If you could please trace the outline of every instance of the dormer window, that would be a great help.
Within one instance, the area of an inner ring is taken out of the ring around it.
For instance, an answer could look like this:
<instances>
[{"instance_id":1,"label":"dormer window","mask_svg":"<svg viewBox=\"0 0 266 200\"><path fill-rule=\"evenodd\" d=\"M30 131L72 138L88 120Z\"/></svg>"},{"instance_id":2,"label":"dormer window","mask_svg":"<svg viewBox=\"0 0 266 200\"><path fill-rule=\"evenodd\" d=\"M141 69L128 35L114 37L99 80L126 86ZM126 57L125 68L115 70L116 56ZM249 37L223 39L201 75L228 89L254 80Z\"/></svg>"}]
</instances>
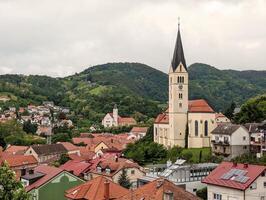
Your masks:
<instances>
[{"instance_id":1,"label":"dormer window","mask_svg":"<svg viewBox=\"0 0 266 200\"><path fill-rule=\"evenodd\" d=\"M105 170L106 174L110 174L111 173L111 169L110 168L106 168Z\"/></svg>"},{"instance_id":2,"label":"dormer window","mask_svg":"<svg viewBox=\"0 0 266 200\"><path fill-rule=\"evenodd\" d=\"M99 166L97 166L97 172L100 173L102 172L102 168Z\"/></svg>"}]
</instances>

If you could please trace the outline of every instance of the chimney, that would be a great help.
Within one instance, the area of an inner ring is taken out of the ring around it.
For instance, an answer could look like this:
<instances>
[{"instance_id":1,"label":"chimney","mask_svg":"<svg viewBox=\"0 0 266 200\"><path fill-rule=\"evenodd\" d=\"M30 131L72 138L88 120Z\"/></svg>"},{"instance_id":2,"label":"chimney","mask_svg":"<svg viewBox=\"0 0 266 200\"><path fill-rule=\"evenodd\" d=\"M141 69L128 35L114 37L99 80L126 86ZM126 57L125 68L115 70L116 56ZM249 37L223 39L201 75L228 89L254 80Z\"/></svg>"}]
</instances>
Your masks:
<instances>
[{"instance_id":1,"label":"chimney","mask_svg":"<svg viewBox=\"0 0 266 200\"><path fill-rule=\"evenodd\" d=\"M110 187L110 183L107 179L104 183L104 200L109 200L110 196L110 190L109 192Z\"/></svg>"},{"instance_id":2,"label":"chimney","mask_svg":"<svg viewBox=\"0 0 266 200\"><path fill-rule=\"evenodd\" d=\"M248 163L244 163L244 168L248 168Z\"/></svg>"},{"instance_id":3,"label":"chimney","mask_svg":"<svg viewBox=\"0 0 266 200\"><path fill-rule=\"evenodd\" d=\"M118 162L118 156L116 154L115 158L115 162Z\"/></svg>"},{"instance_id":4,"label":"chimney","mask_svg":"<svg viewBox=\"0 0 266 200\"><path fill-rule=\"evenodd\" d=\"M233 167L237 167L237 162L233 162Z\"/></svg>"}]
</instances>

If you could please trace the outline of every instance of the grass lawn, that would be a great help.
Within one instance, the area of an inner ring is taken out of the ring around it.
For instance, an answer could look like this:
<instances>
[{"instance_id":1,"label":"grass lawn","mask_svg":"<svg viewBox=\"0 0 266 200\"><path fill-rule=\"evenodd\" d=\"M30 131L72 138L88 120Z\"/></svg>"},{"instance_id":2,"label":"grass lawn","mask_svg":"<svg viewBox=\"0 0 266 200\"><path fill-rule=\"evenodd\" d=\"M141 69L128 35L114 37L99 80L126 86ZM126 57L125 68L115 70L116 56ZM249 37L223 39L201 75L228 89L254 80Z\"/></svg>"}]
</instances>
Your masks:
<instances>
[{"instance_id":1,"label":"grass lawn","mask_svg":"<svg viewBox=\"0 0 266 200\"><path fill-rule=\"evenodd\" d=\"M197 148L183 149L181 153L182 154L189 152L191 152L193 155L192 159L191 159L193 163L198 163L199 161L200 150L201 152L202 150L202 161L207 160L207 157L208 159L211 155L211 148L207 148L209 147L205 148Z\"/></svg>"}]
</instances>

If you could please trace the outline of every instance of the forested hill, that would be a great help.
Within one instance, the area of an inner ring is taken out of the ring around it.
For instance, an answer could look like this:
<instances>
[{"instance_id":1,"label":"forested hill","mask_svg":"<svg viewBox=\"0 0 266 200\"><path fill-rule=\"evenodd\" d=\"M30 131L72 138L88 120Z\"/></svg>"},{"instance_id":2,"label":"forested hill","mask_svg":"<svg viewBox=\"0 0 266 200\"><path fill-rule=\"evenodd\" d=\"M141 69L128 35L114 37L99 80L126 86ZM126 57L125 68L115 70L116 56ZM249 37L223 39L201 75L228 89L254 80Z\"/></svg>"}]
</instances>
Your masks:
<instances>
[{"instance_id":1,"label":"forested hill","mask_svg":"<svg viewBox=\"0 0 266 200\"><path fill-rule=\"evenodd\" d=\"M8 95L11 99L8 104L15 104L25 105L30 102L35 103L40 103L44 100L53 100L59 105L70 107L76 114L80 114L88 118L95 117L100 120L104 113L111 111L115 102L119 107L119 111L121 115L138 115L142 114L147 117L155 116L160 110L159 104L167 102L168 96L168 78L167 74L140 63L108 63L91 67L80 73L64 78L53 78L45 76L0 75L0 95ZM217 110L225 110L233 101L240 105L251 97L261 94L266 91L266 71L246 71L220 70L205 64L195 63L188 68L190 81L189 88L189 93L190 99L201 98L207 99L212 106Z\"/></svg>"}]
</instances>

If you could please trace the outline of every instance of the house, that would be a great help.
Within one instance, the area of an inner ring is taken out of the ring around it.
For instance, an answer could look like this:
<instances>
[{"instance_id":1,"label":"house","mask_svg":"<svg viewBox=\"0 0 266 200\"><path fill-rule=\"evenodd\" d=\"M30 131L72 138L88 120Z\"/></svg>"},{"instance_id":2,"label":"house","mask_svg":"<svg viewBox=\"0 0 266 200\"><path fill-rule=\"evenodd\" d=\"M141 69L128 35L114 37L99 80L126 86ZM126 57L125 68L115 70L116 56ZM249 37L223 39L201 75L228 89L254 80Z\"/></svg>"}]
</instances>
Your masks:
<instances>
[{"instance_id":1,"label":"house","mask_svg":"<svg viewBox=\"0 0 266 200\"><path fill-rule=\"evenodd\" d=\"M75 187L68 190L67 190L65 195L68 200L115 200L122 196L127 194L129 191L121 186L106 178L102 176L100 176L80 185Z\"/></svg>"},{"instance_id":2,"label":"house","mask_svg":"<svg viewBox=\"0 0 266 200\"><path fill-rule=\"evenodd\" d=\"M139 139L143 138L146 134L148 130L148 127L133 127L130 132L130 135L132 135L136 136L137 139Z\"/></svg>"},{"instance_id":3,"label":"house","mask_svg":"<svg viewBox=\"0 0 266 200\"><path fill-rule=\"evenodd\" d=\"M158 115L154 124L154 142L161 144L168 148L175 146L185 147L187 144L189 148L196 148L209 147L211 146L210 142L211 132L217 125L215 119L216 114L206 100L200 99L188 100L189 76L183 49L180 31L180 28L178 27L177 39L171 64L168 75L169 79L169 101L168 109L164 112Z\"/></svg>"},{"instance_id":4,"label":"house","mask_svg":"<svg viewBox=\"0 0 266 200\"><path fill-rule=\"evenodd\" d=\"M17 179L18 179L28 171L34 168L38 165L38 162L34 156L28 155L30 156L20 155L16 155L2 154L2 156L0 156L0 164L5 161L7 162L10 167L16 174Z\"/></svg>"},{"instance_id":5,"label":"house","mask_svg":"<svg viewBox=\"0 0 266 200\"><path fill-rule=\"evenodd\" d=\"M167 179L159 178L145 185L140 187L135 190L130 191L125 195L117 199L120 200L201 200L200 198L186 191L181 187L177 186Z\"/></svg>"},{"instance_id":6,"label":"house","mask_svg":"<svg viewBox=\"0 0 266 200\"><path fill-rule=\"evenodd\" d=\"M44 136L48 136L52 135L52 127L50 126L45 126L42 125L38 126L36 133L38 135Z\"/></svg>"},{"instance_id":7,"label":"house","mask_svg":"<svg viewBox=\"0 0 266 200\"><path fill-rule=\"evenodd\" d=\"M235 157L249 152L250 139L248 130L243 126L234 124L229 124L225 123L227 124L221 124L215 128L212 132L212 136L211 140L212 146L212 150L213 154L217 155L221 155L225 157L227 159L231 159Z\"/></svg>"},{"instance_id":8,"label":"house","mask_svg":"<svg viewBox=\"0 0 266 200\"><path fill-rule=\"evenodd\" d=\"M24 154L29 147L27 146L22 146L12 145L8 145L6 149L5 148L5 152L11 155L24 155Z\"/></svg>"},{"instance_id":9,"label":"house","mask_svg":"<svg viewBox=\"0 0 266 200\"><path fill-rule=\"evenodd\" d=\"M259 158L266 154L266 121L265 121L261 123L250 123L244 124L244 125L249 132L250 134L250 149L251 153L253 153Z\"/></svg>"},{"instance_id":10,"label":"house","mask_svg":"<svg viewBox=\"0 0 266 200\"><path fill-rule=\"evenodd\" d=\"M136 125L137 123L135 119L131 117L122 117L118 115L118 109L116 105L115 105L112 113L107 113L105 116L102 121L102 125L105 127L112 127L123 126L127 126Z\"/></svg>"},{"instance_id":11,"label":"house","mask_svg":"<svg viewBox=\"0 0 266 200\"><path fill-rule=\"evenodd\" d=\"M62 144L65 148L67 150L68 154L76 154L80 156L80 150L78 146L76 146L73 144L69 142L58 142L58 144Z\"/></svg>"},{"instance_id":12,"label":"house","mask_svg":"<svg viewBox=\"0 0 266 200\"><path fill-rule=\"evenodd\" d=\"M66 154L68 152L66 148L61 144L46 144L44 145L34 145L30 146L28 150L25 153L25 155L32 155L37 159L39 163L50 163L50 162L58 160L62 154Z\"/></svg>"},{"instance_id":13,"label":"house","mask_svg":"<svg viewBox=\"0 0 266 200\"><path fill-rule=\"evenodd\" d=\"M86 180L90 179L88 177L88 173L92 165L93 164L84 160L69 160L64 164L59 167L59 168L69 172L75 175L76 176Z\"/></svg>"},{"instance_id":14,"label":"house","mask_svg":"<svg viewBox=\"0 0 266 200\"><path fill-rule=\"evenodd\" d=\"M224 114L220 113L216 113L215 116L215 120L217 124L222 123L230 123L230 121Z\"/></svg>"},{"instance_id":15,"label":"house","mask_svg":"<svg viewBox=\"0 0 266 200\"><path fill-rule=\"evenodd\" d=\"M68 172L58 168L50 166L44 165L40 165L33 170L21 177L21 181L24 185L27 192L31 194L34 200L65 200L64 193L65 195L65 191L71 188L81 184L85 181Z\"/></svg>"},{"instance_id":16,"label":"house","mask_svg":"<svg viewBox=\"0 0 266 200\"><path fill-rule=\"evenodd\" d=\"M266 170L266 166L262 166L247 164L243 164L228 162L223 162L205 178L202 182L207 184L208 200L266 200L266 175L265 177Z\"/></svg>"},{"instance_id":17,"label":"house","mask_svg":"<svg viewBox=\"0 0 266 200\"><path fill-rule=\"evenodd\" d=\"M103 176L117 183L124 169L126 172L130 182L132 183L132 187L136 187L138 178L142 177L144 174L143 170L138 164L133 162L133 161L127 159L121 158L116 157L115 159L111 158L112 159L104 158L100 158L91 168L90 174L92 178L95 178L99 176Z\"/></svg>"}]
</instances>

